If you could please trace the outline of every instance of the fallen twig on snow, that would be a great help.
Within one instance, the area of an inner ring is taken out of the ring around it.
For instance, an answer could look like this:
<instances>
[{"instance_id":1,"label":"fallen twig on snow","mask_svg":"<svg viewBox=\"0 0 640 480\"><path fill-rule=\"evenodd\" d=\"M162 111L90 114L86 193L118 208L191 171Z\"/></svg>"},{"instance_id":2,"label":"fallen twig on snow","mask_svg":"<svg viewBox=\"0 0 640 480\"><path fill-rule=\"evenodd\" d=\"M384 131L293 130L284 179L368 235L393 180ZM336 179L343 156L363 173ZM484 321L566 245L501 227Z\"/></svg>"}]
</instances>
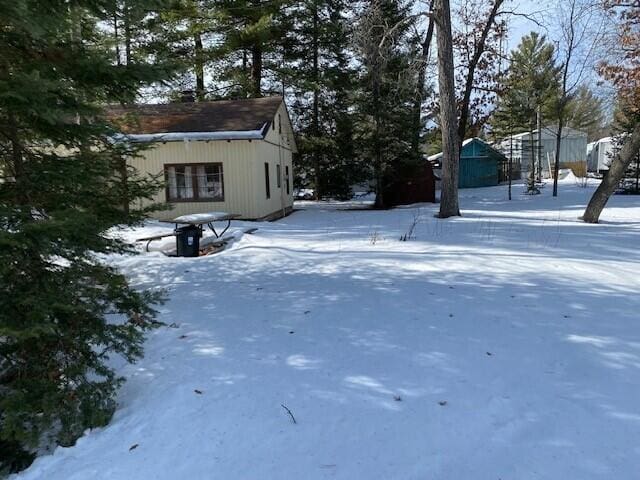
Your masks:
<instances>
[{"instance_id":1,"label":"fallen twig on snow","mask_svg":"<svg viewBox=\"0 0 640 480\"><path fill-rule=\"evenodd\" d=\"M294 424L297 424L297 422L295 418L290 409L283 404L281 404L281 407L284 408L291 418Z\"/></svg>"}]
</instances>

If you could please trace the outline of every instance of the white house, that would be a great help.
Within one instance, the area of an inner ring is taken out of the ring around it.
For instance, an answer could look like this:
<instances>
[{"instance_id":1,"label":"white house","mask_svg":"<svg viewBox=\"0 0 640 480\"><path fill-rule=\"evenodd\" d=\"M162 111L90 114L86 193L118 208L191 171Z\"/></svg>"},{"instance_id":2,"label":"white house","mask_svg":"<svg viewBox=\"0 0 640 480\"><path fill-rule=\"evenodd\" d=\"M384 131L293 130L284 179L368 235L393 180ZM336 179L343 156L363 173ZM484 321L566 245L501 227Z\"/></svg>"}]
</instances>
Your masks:
<instances>
[{"instance_id":1,"label":"white house","mask_svg":"<svg viewBox=\"0 0 640 480\"><path fill-rule=\"evenodd\" d=\"M152 147L143 151L141 157L131 159L130 163L140 172L163 176L166 188L157 194L153 201L170 203L173 209L155 213L157 219L170 219L180 215L218 211L240 214L243 219L273 219L289 214L293 205L293 173L292 156L297 150L290 119L282 97L266 97L253 99L144 105L111 108L108 115L119 127L128 141L149 143Z\"/></svg>"}]
</instances>

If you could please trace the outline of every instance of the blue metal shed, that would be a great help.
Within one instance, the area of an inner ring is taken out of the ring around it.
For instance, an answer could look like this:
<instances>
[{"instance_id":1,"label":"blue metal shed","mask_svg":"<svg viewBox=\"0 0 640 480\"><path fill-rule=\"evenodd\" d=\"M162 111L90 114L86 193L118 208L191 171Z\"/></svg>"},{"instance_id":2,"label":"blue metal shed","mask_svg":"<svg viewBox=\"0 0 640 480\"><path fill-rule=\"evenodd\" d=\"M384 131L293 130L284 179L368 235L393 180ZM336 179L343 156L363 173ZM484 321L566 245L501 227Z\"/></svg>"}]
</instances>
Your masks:
<instances>
[{"instance_id":1,"label":"blue metal shed","mask_svg":"<svg viewBox=\"0 0 640 480\"><path fill-rule=\"evenodd\" d=\"M493 186L498 185L500 181L500 173L503 165L506 160L505 156L482 140L478 138L471 138L463 142L459 167L459 188L467 188ZM441 162L442 153L440 153L429 157L429 161L434 162Z\"/></svg>"}]
</instances>

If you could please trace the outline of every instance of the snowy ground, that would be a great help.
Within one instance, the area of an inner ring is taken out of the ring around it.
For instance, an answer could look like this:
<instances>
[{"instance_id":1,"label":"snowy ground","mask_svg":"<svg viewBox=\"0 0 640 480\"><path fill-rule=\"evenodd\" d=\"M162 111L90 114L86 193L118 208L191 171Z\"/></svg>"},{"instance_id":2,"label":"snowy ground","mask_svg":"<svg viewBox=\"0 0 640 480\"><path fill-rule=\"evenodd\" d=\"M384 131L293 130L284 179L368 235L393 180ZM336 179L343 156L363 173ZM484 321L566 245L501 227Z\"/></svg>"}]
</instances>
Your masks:
<instances>
[{"instance_id":1,"label":"snowy ground","mask_svg":"<svg viewBox=\"0 0 640 480\"><path fill-rule=\"evenodd\" d=\"M175 326L154 330L147 343L145 358L136 365L119 365L119 372L129 379L119 395L119 407L109 427L89 432L72 448L58 448L53 455L40 457L20 479L74 480L221 479L225 480L336 479L526 480L531 479L638 479L640 472L640 197L614 197L599 226L576 221L592 191L565 182L559 199L551 199L549 186L540 197L524 197L517 186L513 202L506 201L506 187L462 191L463 219L435 220L435 204L385 211L337 210L339 205L305 204L308 208L241 238L222 254L194 259L168 258L156 253L115 260L140 287L166 287L170 300L161 310L160 320ZM414 240L399 242L417 216ZM151 226L133 237L159 229ZM281 404L291 409L296 425Z\"/></svg>"}]
</instances>

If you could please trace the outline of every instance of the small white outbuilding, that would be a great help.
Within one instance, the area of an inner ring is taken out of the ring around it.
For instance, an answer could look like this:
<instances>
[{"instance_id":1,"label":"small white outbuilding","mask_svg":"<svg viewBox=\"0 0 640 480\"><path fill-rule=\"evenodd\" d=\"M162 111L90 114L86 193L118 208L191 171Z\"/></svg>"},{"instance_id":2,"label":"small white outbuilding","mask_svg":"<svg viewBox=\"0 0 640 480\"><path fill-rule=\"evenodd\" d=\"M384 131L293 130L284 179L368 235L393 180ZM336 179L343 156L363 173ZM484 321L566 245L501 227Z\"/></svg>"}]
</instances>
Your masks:
<instances>
[{"instance_id":1,"label":"small white outbuilding","mask_svg":"<svg viewBox=\"0 0 640 480\"><path fill-rule=\"evenodd\" d=\"M591 143L587 145L587 163L588 171L594 173L601 173L608 170L615 151L615 143L613 137L606 137Z\"/></svg>"},{"instance_id":2,"label":"small white outbuilding","mask_svg":"<svg viewBox=\"0 0 640 480\"><path fill-rule=\"evenodd\" d=\"M293 154L297 151L291 122L283 98L278 96L252 99L143 105L111 108L108 115L119 127L127 141L149 143L151 147L143 151L141 157L131 159L130 163L140 172L164 177L165 187L152 201L172 204L172 209L154 213L155 218L165 220L184 215L218 211L238 214L245 219L273 219L289 214L293 205Z\"/></svg>"}]
</instances>

